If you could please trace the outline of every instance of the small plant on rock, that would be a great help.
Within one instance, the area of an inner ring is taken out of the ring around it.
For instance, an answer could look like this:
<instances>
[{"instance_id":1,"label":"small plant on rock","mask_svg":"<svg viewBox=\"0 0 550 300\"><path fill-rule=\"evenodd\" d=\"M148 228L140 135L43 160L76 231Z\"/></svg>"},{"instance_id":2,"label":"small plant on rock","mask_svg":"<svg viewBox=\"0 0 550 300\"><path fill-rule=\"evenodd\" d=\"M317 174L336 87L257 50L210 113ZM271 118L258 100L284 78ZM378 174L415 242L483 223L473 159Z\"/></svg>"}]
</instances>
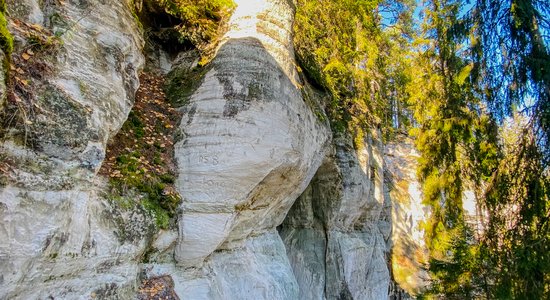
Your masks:
<instances>
[{"instance_id":1,"label":"small plant on rock","mask_svg":"<svg viewBox=\"0 0 550 300\"><path fill-rule=\"evenodd\" d=\"M174 109L166 99L161 87L164 81L161 76L149 74L141 74L140 79L141 85L136 95L136 103L126 122L107 150L106 160L102 166L100 173L110 178L110 184L114 193L113 199L118 199L132 190L143 196L139 200L139 204L153 215L159 228L166 228L170 227L170 220L174 217L181 198L174 188L175 179L173 150L174 140L172 132L180 118L180 114Z\"/></svg>"}]
</instances>

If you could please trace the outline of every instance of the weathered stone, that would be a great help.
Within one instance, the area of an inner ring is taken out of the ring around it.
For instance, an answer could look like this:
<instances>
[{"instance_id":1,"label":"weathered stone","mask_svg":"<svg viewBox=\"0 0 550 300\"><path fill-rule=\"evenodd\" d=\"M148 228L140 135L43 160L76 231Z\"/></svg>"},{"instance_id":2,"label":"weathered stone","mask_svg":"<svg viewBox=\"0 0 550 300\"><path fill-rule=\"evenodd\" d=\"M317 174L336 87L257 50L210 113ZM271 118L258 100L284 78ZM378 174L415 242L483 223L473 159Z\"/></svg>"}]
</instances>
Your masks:
<instances>
[{"instance_id":1,"label":"weathered stone","mask_svg":"<svg viewBox=\"0 0 550 300\"><path fill-rule=\"evenodd\" d=\"M385 153L387 187L386 196L392 202L392 273L397 285L393 292L398 294L401 287L410 295L415 295L428 285L429 277L423 266L427 261L427 251L424 241L424 233L421 224L429 213L429 208L422 204L421 186L416 176L418 155L411 139L404 136L398 136L397 140L387 145Z\"/></svg>"},{"instance_id":2,"label":"weathered stone","mask_svg":"<svg viewBox=\"0 0 550 300\"><path fill-rule=\"evenodd\" d=\"M106 143L121 127L132 106L135 92L139 83L137 74L143 66L144 60L142 53L143 42L134 19L125 1L71 1L60 3L49 1L39 4L33 0L7 2L9 12L13 12L13 17L27 24L50 29L60 40L54 50L50 50L49 57L39 56L43 60L47 60L50 67L47 74L32 81L34 94L28 95L36 108L36 116L28 127L32 131L27 133L35 149L50 157L62 160L72 165L80 165L96 170L104 155ZM16 50L29 48L31 42L17 30L13 30L16 42ZM99 153L90 156L88 151L94 146ZM35 55L41 55L40 48Z\"/></svg>"},{"instance_id":3,"label":"weathered stone","mask_svg":"<svg viewBox=\"0 0 550 300\"><path fill-rule=\"evenodd\" d=\"M75 299L81 297L89 297L94 291L103 289L103 286L116 284L117 295L131 294L135 288L134 283L139 272L136 259L144 248L144 238L132 239L132 242L121 242L120 237L112 230L118 227L112 222L112 214L102 213L110 208L98 201L97 191L93 189L82 190L76 189L65 191L29 191L14 187L8 187L0 190L0 198L2 202L0 234L3 241L8 241L0 246L0 266L3 276L0 289L2 298L15 299L44 299L48 297L67 299ZM133 224L140 224L134 220L124 219Z\"/></svg>"},{"instance_id":4,"label":"weathered stone","mask_svg":"<svg viewBox=\"0 0 550 300\"><path fill-rule=\"evenodd\" d=\"M141 52L143 42L133 17L124 1L57 1L7 0L10 17L57 32L61 40L48 62L53 67L47 75L32 81L36 94L27 99L37 110L36 118L28 128L28 135L34 139L31 145L12 141L9 136L0 142L0 155L8 171L0 175L4 180L0 192L0 299L69 299L112 298L129 299L135 295L140 258L145 248L151 220L143 211L122 210L115 204L102 199L105 188L94 175L103 160L107 141L118 131L130 110L138 83L137 74L144 62ZM17 52L29 42L15 30Z\"/></svg>"},{"instance_id":5,"label":"weathered stone","mask_svg":"<svg viewBox=\"0 0 550 300\"><path fill-rule=\"evenodd\" d=\"M336 139L332 152L328 155L309 186L296 202L284 222L280 232L287 248L287 252L300 288L300 299L384 299L388 297L387 291L390 280L386 257L388 252L385 230L389 226L381 213L385 208L385 201L383 191L383 145L375 135L367 138L361 151L355 151L347 138Z\"/></svg>"},{"instance_id":6,"label":"weathered stone","mask_svg":"<svg viewBox=\"0 0 550 300\"><path fill-rule=\"evenodd\" d=\"M206 260L201 268L182 268L172 264L150 264L145 267L150 277L156 277L168 274L174 278L175 284L174 290L181 298L203 300L246 299L297 299L298 287L287 258L284 254L285 250L284 245L275 231L272 231L246 239L242 244L230 249L219 250L215 252Z\"/></svg>"},{"instance_id":7,"label":"weathered stone","mask_svg":"<svg viewBox=\"0 0 550 300\"><path fill-rule=\"evenodd\" d=\"M198 266L217 249L232 248L234 243L244 243L247 238L270 231L282 222L286 213L294 201L307 185L321 161L329 133L325 125L318 120L310 108L306 105L296 84L296 72L294 68L290 30L293 16L293 9L285 1L255 1L252 6L249 2L237 1L238 6L230 22L230 30L226 35L200 86L190 98L181 125L183 140L176 145L176 155L180 174L176 184L184 199L180 221L180 240L176 250L176 258L181 266Z\"/></svg>"},{"instance_id":8,"label":"weathered stone","mask_svg":"<svg viewBox=\"0 0 550 300\"><path fill-rule=\"evenodd\" d=\"M180 127L184 137L176 146L179 175L176 185L183 198L182 213L179 219L179 241L174 253L179 266L188 270L175 277L176 285L185 286L185 293L196 299L297 299L298 290L282 242L274 228L281 223L294 201L305 188L321 162L330 134L327 126L316 117L312 108L305 103L297 84L298 80L294 64L291 31L294 9L285 1L236 1L237 7L229 23L229 29L199 86L188 100Z\"/></svg>"}]
</instances>

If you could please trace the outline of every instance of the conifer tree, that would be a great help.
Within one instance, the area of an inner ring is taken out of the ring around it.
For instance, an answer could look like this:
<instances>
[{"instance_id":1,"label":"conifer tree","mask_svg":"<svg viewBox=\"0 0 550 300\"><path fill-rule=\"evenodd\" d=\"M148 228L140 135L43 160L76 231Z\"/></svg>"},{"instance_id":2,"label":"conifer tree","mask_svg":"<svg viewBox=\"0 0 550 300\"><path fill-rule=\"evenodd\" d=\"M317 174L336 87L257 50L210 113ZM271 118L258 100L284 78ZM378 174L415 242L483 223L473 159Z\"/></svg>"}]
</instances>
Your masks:
<instances>
[{"instance_id":1,"label":"conifer tree","mask_svg":"<svg viewBox=\"0 0 550 300\"><path fill-rule=\"evenodd\" d=\"M429 268L434 279L430 293L449 298L544 299L550 296L550 233L549 226L550 210L548 158L550 154L548 142L549 126L549 57L544 32L548 32L548 7L535 0L492 1L478 0L473 10L463 18L458 17L464 11L459 2L433 0L425 3L424 37L420 41L421 53L416 60L420 74L415 75L410 94L419 127L414 129L416 144L422 155L419 164L419 174L424 186L424 199L432 208L432 214L426 226L426 240L431 256ZM483 231L477 235L464 223L461 196L466 188L476 191ZM527 119L515 126L514 134L502 135L503 130L512 119Z\"/></svg>"},{"instance_id":2,"label":"conifer tree","mask_svg":"<svg viewBox=\"0 0 550 300\"><path fill-rule=\"evenodd\" d=\"M496 1L478 0L471 16L474 40L472 55L475 66L473 74L480 95L505 127L511 117L516 120L512 131L503 142L504 157L488 181L485 195L480 203L488 214L486 231L480 242L486 256L480 259L489 268L487 298L534 299L547 299L550 295L550 143L550 56L548 50L550 23L550 7L547 1L531 0L502 0Z\"/></svg>"},{"instance_id":3,"label":"conifer tree","mask_svg":"<svg viewBox=\"0 0 550 300\"><path fill-rule=\"evenodd\" d=\"M477 138L481 120L478 114L480 110L479 100L474 95L471 83L467 78L471 65L461 55L461 41L464 33L457 30L455 26L458 22L458 15L461 9L461 1L445 0L434 0L424 2L424 19L421 38L417 40L418 51L411 83L409 88L410 102L415 108L415 120L419 126L412 130L416 145L421 154L418 172L423 185L424 203L431 207L431 214L425 225L425 236L430 256L429 270L432 274L433 282L430 293L443 294L454 297L472 298L472 276L466 262L472 259L472 250L469 246L472 240L472 233L465 224L462 195L471 172L470 149L480 142Z\"/></svg>"}]
</instances>

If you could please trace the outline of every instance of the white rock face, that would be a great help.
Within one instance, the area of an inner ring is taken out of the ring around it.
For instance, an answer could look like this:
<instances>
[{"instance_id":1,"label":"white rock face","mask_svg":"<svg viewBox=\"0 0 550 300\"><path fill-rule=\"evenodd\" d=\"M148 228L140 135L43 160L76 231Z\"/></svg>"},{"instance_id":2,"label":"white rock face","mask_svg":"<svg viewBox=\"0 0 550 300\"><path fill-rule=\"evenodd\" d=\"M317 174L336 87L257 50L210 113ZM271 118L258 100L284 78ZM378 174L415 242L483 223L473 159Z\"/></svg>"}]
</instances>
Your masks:
<instances>
[{"instance_id":1,"label":"white rock face","mask_svg":"<svg viewBox=\"0 0 550 300\"><path fill-rule=\"evenodd\" d=\"M145 246L143 237L139 236L134 240L121 241L114 231L113 215L109 214L105 203L98 201L97 191L92 188L86 189L62 191L30 191L12 187L0 189L0 215L2 222L0 229L0 236L4 242L0 247L0 269L3 273L0 277L0 298L5 299L45 299L49 297L64 299L87 299L94 295L129 297L134 293L139 271L138 260ZM145 231L147 224L144 218L144 224L140 230ZM135 221L128 217L125 221Z\"/></svg>"},{"instance_id":2,"label":"white rock face","mask_svg":"<svg viewBox=\"0 0 550 300\"><path fill-rule=\"evenodd\" d=\"M148 275L152 277L169 274L175 279L175 292L183 299L206 300L245 299L297 299L298 286L286 256L284 246L277 232L273 230L260 235L248 238L239 246L232 249L214 252L204 263L202 268L185 269L173 264L153 264L145 267L149 270Z\"/></svg>"},{"instance_id":3,"label":"white rock face","mask_svg":"<svg viewBox=\"0 0 550 300\"><path fill-rule=\"evenodd\" d=\"M50 58L41 57L42 60L50 60L54 68L35 85L34 102L39 108L30 129L34 132L33 141L36 148L49 157L61 160L72 166L83 166L95 171L100 166L104 157L106 141L119 130L132 107L135 91L139 85L137 73L143 68L144 59L141 52L143 41L133 17L125 1L66 1L62 4L48 3L40 4L33 0L16 1L10 0L8 4L8 10L14 18L39 27L49 28L61 38L59 45ZM30 41L17 33L15 37L19 48L28 48ZM56 17L45 18L45 14ZM12 29L15 33L20 31Z\"/></svg>"},{"instance_id":4,"label":"white rock face","mask_svg":"<svg viewBox=\"0 0 550 300\"><path fill-rule=\"evenodd\" d=\"M0 142L0 159L9 166L0 181L0 299L47 299L133 298L139 270L138 260L145 248L145 237L150 220L140 211L119 212L102 198L103 189L94 175L103 160L107 141L121 126L133 104L133 97L138 84L137 74L143 64L141 49L143 43L134 20L125 3L117 0L97 1L62 1L7 0L11 18L63 32L60 45L51 58L52 72L39 81L33 82L37 89L33 102L40 108L29 132L33 137L33 149L23 147L7 139ZM26 47L28 42L21 35L16 35L17 49ZM67 23L51 23L53 14Z\"/></svg>"},{"instance_id":5,"label":"white rock face","mask_svg":"<svg viewBox=\"0 0 550 300\"><path fill-rule=\"evenodd\" d=\"M415 295L428 285L429 275L423 268L423 264L427 262L427 251L424 241L424 232L421 228L421 224L429 214L429 207L422 204L422 198L421 185L416 177L418 153L415 149L411 139L400 135L396 141L387 145L384 159L386 164L387 178L387 197L392 201L392 264L393 278L400 288L404 290L410 295ZM400 293L399 288L391 293Z\"/></svg>"},{"instance_id":6,"label":"white rock face","mask_svg":"<svg viewBox=\"0 0 550 300\"><path fill-rule=\"evenodd\" d=\"M292 46L290 32L294 10L284 1L256 1L253 6L247 1L236 1L238 6L230 24L231 29L226 36L201 85L191 97L181 124L184 139L176 145L176 156L179 168L178 189L184 199L180 221L180 241L176 250L176 260L183 266L200 266L206 257L217 249L232 248L234 243L241 244L246 242L247 238L271 231L282 222L290 206L307 185L321 161L329 135L327 128L319 121L304 101L295 83Z\"/></svg>"},{"instance_id":7,"label":"white rock face","mask_svg":"<svg viewBox=\"0 0 550 300\"><path fill-rule=\"evenodd\" d=\"M300 299L387 299L390 278L387 266L387 241L389 237L387 207L383 193L383 169L382 144L377 138L368 138L363 149L357 153L346 139L340 138L335 141L333 152L327 156L312 182L293 207L284 223L280 232L300 288Z\"/></svg>"},{"instance_id":8,"label":"white rock face","mask_svg":"<svg viewBox=\"0 0 550 300\"><path fill-rule=\"evenodd\" d=\"M176 279L185 291L184 296L194 299L296 299L298 291L283 245L275 229L282 221L295 200L307 186L321 162L330 134L327 126L318 120L311 108L304 101L297 84L291 33L294 10L287 1L268 0L264 1L235 1L238 6L231 19L229 29L201 84L188 101L180 128L184 137L176 146L175 155L178 163L179 175L176 185L183 198L182 213L179 219L179 240L174 254L179 267L190 270Z\"/></svg>"}]
</instances>

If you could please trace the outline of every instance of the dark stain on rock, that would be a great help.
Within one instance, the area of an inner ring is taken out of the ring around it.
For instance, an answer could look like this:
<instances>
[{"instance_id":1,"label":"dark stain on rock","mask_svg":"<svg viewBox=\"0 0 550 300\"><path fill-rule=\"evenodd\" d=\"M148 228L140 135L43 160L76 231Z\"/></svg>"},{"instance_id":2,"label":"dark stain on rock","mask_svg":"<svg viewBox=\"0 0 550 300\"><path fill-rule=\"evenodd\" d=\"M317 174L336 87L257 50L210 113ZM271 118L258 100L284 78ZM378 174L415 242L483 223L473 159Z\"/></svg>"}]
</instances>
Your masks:
<instances>
[{"instance_id":1,"label":"dark stain on rock","mask_svg":"<svg viewBox=\"0 0 550 300\"><path fill-rule=\"evenodd\" d=\"M288 79L275 60L257 39L251 38L243 38L241 39L234 39L229 41L223 45L212 65L215 71L215 76L223 87L223 96L226 101L223 113L223 117L234 117L240 112L250 109L252 102L257 101L262 101L269 102L281 97L281 92L280 87L286 85L283 81Z\"/></svg>"},{"instance_id":2,"label":"dark stain on rock","mask_svg":"<svg viewBox=\"0 0 550 300\"><path fill-rule=\"evenodd\" d=\"M248 103L242 100L234 100L230 101L227 101L225 106L224 107L223 116L226 117L233 117L237 115L240 111L248 110L250 105L250 103Z\"/></svg>"},{"instance_id":3,"label":"dark stain on rock","mask_svg":"<svg viewBox=\"0 0 550 300\"><path fill-rule=\"evenodd\" d=\"M63 147L72 148L76 150L83 150L89 141L98 140L98 134L90 130L87 121L87 117L90 113L80 104L76 102L62 91L53 87L47 87L42 92L38 102L38 106L42 107L44 112L33 125L34 127L32 131L35 135L34 137L39 145L52 144L59 147Z\"/></svg>"},{"instance_id":4,"label":"dark stain on rock","mask_svg":"<svg viewBox=\"0 0 550 300\"><path fill-rule=\"evenodd\" d=\"M199 59L199 53L195 51L191 51L183 54L179 62L168 75L164 89L168 99L175 107L184 107L189 101L189 99L202 84L203 84L205 75L210 71L211 67L210 65L204 66L199 66L194 63Z\"/></svg>"},{"instance_id":5,"label":"dark stain on rock","mask_svg":"<svg viewBox=\"0 0 550 300\"><path fill-rule=\"evenodd\" d=\"M118 300L118 292L119 286L115 283L107 283L102 287L96 290L92 293L94 294L96 299L108 299L117 298Z\"/></svg>"},{"instance_id":6,"label":"dark stain on rock","mask_svg":"<svg viewBox=\"0 0 550 300\"><path fill-rule=\"evenodd\" d=\"M191 124L193 120L197 110L197 108L196 104L193 104L187 113L188 117L188 119L186 123L187 125Z\"/></svg>"},{"instance_id":7,"label":"dark stain on rock","mask_svg":"<svg viewBox=\"0 0 550 300\"><path fill-rule=\"evenodd\" d=\"M339 295L338 296L338 300L353 300L353 297L347 285L344 285Z\"/></svg>"}]
</instances>

